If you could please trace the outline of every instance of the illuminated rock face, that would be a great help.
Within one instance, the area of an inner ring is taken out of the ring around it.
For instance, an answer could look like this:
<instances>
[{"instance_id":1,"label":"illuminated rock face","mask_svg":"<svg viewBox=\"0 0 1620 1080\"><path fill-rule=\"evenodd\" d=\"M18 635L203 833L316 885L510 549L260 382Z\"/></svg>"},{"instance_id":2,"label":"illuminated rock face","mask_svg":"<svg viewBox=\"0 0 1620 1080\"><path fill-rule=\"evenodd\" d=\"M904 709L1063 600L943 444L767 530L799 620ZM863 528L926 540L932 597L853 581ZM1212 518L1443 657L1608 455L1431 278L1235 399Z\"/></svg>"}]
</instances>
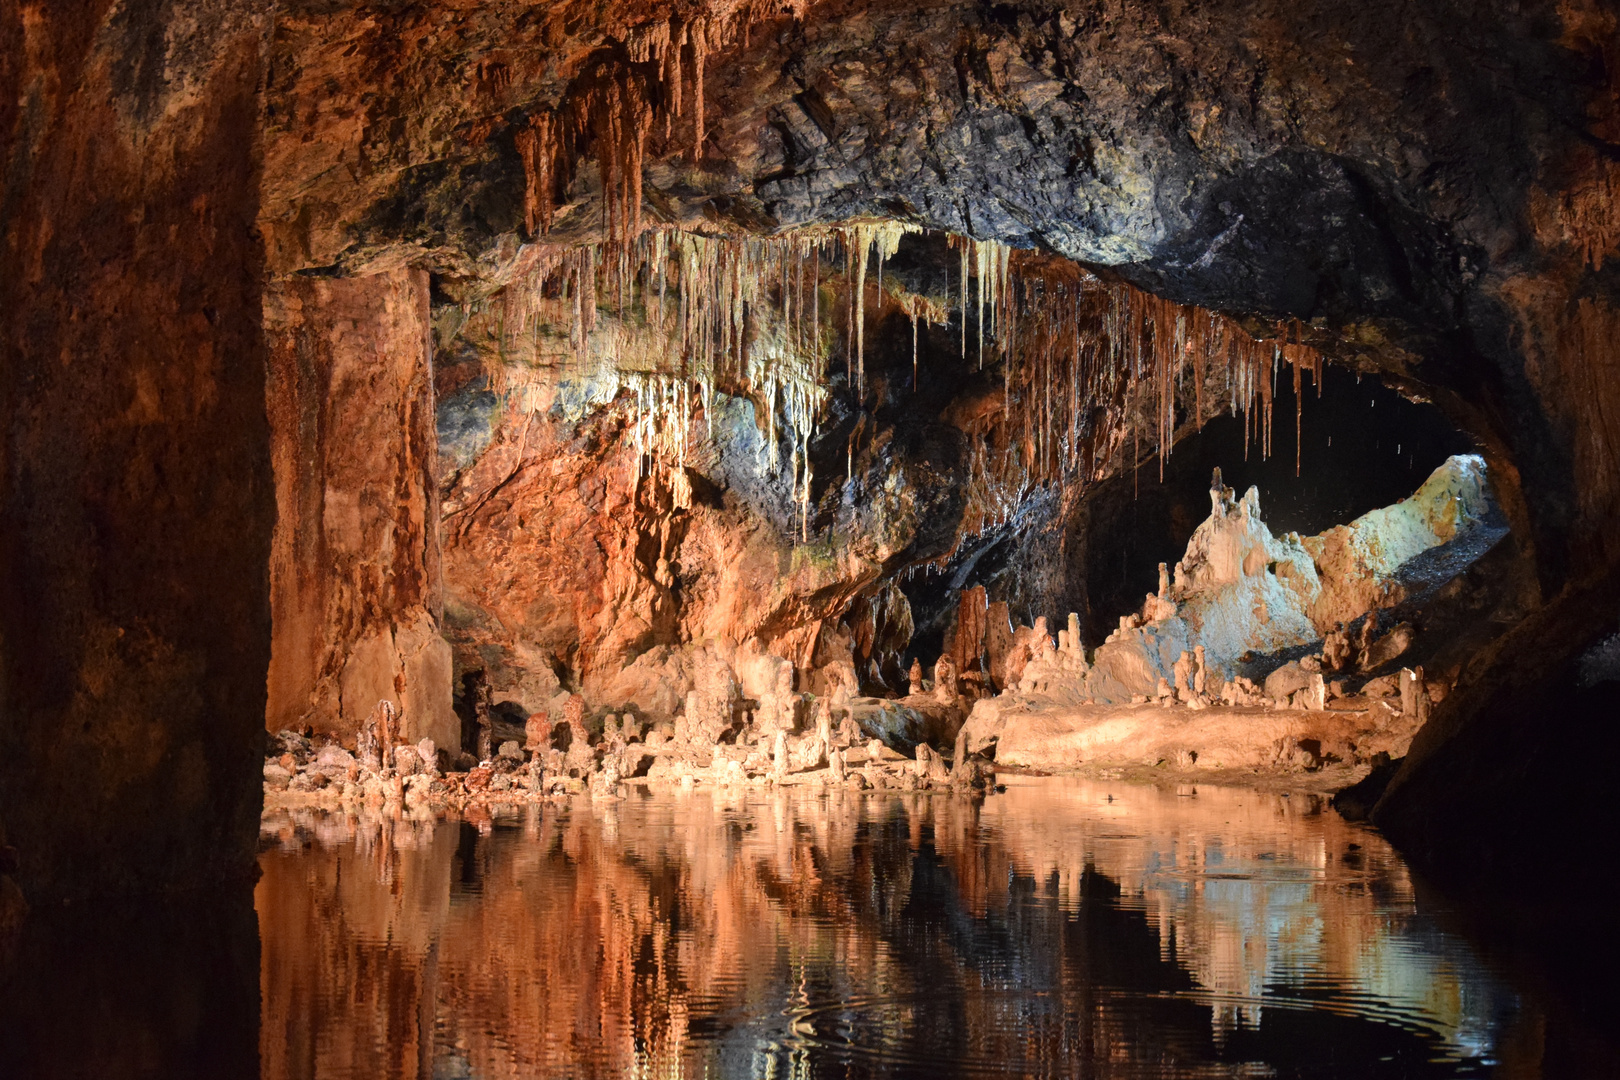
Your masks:
<instances>
[{"instance_id":1,"label":"illuminated rock face","mask_svg":"<svg viewBox=\"0 0 1620 1080\"><path fill-rule=\"evenodd\" d=\"M1160 594L1147 596L1140 614L1123 619L1120 627L1098 646L1090 663L1067 648L1028 665L1019 689L1026 694L1067 703L1118 704L1159 697L1161 680L1174 690L1187 679L1175 666L1199 648L1212 696L1219 697L1218 686L1236 677L1240 661L1320 642L1354 620L1401 602L1405 593L1395 574L1418 555L1464 536L1489 512L1483 460L1473 456L1451 457L1409 498L1312 537L1274 536L1262 520L1257 489L1252 488L1238 501L1228 487L1211 490L1212 514L1195 530L1171 582L1166 574Z\"/></svg>"},{"instance_id":2,"label":"illuminated rock face","mask_svg":"<svg viewBox=\"0 0 1620 1080\"><path fill-rule=\"evenodd\" d=\"M440 635L440 551L434 463L434 406L428 345L427 275L404 269L350 280L295 279L272 288L264 306L270 341L269 405L279 513L270 562L273 632L266 723L271 730L313 728L354 736L382 699L398 708L405 742L428 738L445 747L460 744L459 722L451 709L451 651Z\"/></svg>"}]
</instances>

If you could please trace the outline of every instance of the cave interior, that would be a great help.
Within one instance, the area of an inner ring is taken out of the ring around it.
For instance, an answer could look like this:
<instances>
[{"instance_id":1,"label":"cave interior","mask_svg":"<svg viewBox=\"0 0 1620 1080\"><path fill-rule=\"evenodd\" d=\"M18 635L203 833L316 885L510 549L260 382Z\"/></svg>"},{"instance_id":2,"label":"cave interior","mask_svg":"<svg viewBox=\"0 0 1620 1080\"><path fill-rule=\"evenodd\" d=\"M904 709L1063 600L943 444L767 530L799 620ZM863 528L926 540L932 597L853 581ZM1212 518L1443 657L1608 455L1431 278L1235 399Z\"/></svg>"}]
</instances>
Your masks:
<instances>
[{"instance_id":1,"label":"cave interior","mask_svg":"<svg viewBox=\"0 0 1620 1080\"><path fill-rule=\"evenodd\" d=\"M1096 763L1020 733L1020 717L1153 709L1213 725L1257 711L1371 715L1386 700L1405 728L1285 739L1249 771L1346 788L1334 811L1377 827L1436 888L1485 896L1480 923L1544 960L1552 983L1581 987L1614 938L1567 948L1615 854L1613 689L1620 663L1620 43L1608 4L1074 3L1063 0L665 0L649 3L169 2L8 6L0 12L4 351L0 408L0 930L63 907L250 885L266 793L298 792L309 741L415 747L434 775L469 777L513 741L570 791L601 780L568 756L622 732L735 747L739 774L781 770L765 715L813 736L817 702L901 756L1041 771ZM1153 768L1208 771L1208 749L1165 751Z\"/></svg>"}]
</instances>

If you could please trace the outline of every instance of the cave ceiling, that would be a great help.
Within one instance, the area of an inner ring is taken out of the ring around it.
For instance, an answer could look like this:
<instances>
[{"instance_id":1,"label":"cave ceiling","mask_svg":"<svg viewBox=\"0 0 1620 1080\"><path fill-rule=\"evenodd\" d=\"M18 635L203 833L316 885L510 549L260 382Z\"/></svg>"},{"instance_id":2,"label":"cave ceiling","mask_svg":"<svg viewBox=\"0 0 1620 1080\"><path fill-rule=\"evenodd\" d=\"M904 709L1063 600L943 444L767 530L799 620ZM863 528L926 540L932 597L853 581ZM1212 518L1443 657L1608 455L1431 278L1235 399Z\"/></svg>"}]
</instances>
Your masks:
<instances>
[{"instance_id":1,"label":"cave ceiling","mask_svg":"<svg viewBox=\"0 0 1620 1080\"><path fill-rule=\"evenodd\" d=\"M1302 319L1316 348L1437 400L1496 460L1536 479L1531 504L1507 508L1548 547L1549 585L1562 571L1567 526L1586 533L1612 508L1615 490L1583 495L1569 468L1600 450L1581 441L1582 406L1552 402L1554 367L1535 356L1561 335L1590 333L1613 320L1601 254L1620 227L1609 204L1620 124L1603 72L1613 18L1594 5L1354 4L800 3L785 4L287 3L275 20L266 93L261 228L271 274L355 274L408 262L433 269L439 296L484 295L504 285L525 242L599 242L627 229L623 176L641 185L635 224L756 237L875 217L1051 253L1111 272L1165 297L1246 317ZM1531 313L1553 298L1591 298L1581 327Z\"/></svg>"}]
</instances>

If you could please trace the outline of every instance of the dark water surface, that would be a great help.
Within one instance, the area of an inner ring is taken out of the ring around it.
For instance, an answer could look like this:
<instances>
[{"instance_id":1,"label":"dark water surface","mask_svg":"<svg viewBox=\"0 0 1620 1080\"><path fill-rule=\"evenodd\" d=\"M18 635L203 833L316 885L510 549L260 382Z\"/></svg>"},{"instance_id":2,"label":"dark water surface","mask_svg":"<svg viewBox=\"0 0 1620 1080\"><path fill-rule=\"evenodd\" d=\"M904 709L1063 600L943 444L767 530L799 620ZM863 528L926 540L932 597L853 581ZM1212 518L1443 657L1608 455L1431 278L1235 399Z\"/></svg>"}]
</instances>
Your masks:
<instances>
[{"instance_id":1,"label":"dark water surface","mask_svg":"<svg viewBox=\"0 0 1620 1080\"><path fill-rule=\"evenodd\" d=\"M257 907L261 948L260 1063L265 1080L357 1077L813 1077L828 1076L1341 1077L1542 1076L1547 1026L1541 1010L1491 970L1443 911L1424 900L1400 858L1376 833L1345 822L1318 800L1211 787L1174 789L1052 778L1018 780L980 804L957 796L766 790L690 791L534 808L469 821L284 813L266 816Z\"/></svg>"}]
</instances>

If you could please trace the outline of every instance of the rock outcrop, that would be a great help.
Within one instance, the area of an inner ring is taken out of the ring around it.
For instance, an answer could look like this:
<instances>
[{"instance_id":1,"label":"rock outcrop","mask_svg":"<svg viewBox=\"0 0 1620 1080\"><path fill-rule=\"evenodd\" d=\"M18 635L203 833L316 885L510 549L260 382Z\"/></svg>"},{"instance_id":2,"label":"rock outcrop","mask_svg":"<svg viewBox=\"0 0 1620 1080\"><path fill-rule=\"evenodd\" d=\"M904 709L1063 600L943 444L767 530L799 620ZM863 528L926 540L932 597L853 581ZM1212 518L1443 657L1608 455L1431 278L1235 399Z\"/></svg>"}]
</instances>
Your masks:
<instances>
[{"instance_id":1,"label":"rock outcrop","mask_svg":"<svg viewBox=\"0 0 1620 1080\"><path fill-rule=\"evenodd\" d=\"M1490 510L1483 463L1478 457L1454 457L1439 467L1411 497L1314 537L1274 536L1261 517L1257 490L1251 488L1240 501L1215 478L1211 515L1195 531L1172 576L1162 567L1160 591L1147 597L1139 614L1126 617L1088 659L1073 615L1056 648L1038 645L1016 688L1024 696L1066 704L1119 704L1163 698L1197 704L1243 695L1241 688L1226 689L1250 660L1321 642L1330 672L1353 673L1346 625L1357 622L1366 638L1357 655L1360 668L1371 673L1397 658L1411 642L1410 627L1396 627L1376 638L1377 612L1396 605L1405 597L1397 572L1417 556L1458 539L1480 524ZM1285 699L1296 687L1271 696Z\"/></svg>"},{"instance_id":2,"label":"rock outcrop","mask_svg":"<svg viewBox=\"0 0 1620 1080\"><path fill-rule=\"evenodd\" d=\"M451 708L451 650L439 632L442 607L434 398L428 340L428 280L422 272L402 269L367 277L333 280L302 278L277 284L265 299L265 320L270 342L268 400L279 513L270 558L272 637L267 724L271 730L308 726L349 736L358 732L381 700L398 709L407 741L426 737L446 746L460 744L460 724Z\"/></svg>"}]
</instances>

